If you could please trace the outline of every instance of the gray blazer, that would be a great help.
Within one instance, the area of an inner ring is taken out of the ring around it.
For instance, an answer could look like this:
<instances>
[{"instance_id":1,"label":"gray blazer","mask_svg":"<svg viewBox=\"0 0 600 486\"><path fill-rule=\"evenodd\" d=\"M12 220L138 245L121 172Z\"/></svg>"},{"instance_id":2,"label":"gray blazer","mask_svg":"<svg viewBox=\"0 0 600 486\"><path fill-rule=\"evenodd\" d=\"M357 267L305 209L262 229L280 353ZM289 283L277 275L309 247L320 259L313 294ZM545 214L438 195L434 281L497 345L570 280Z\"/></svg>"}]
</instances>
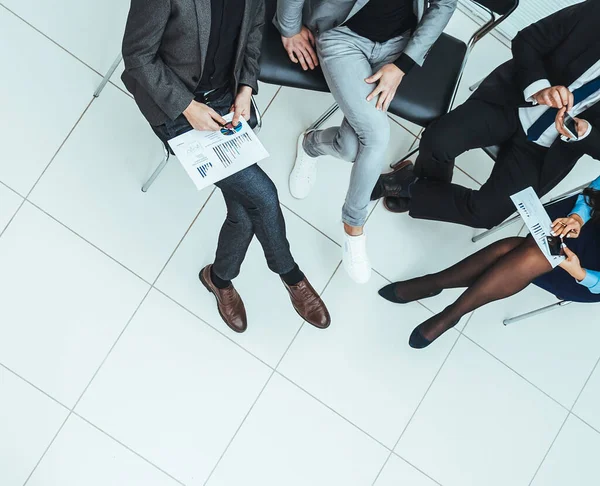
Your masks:
<instances>
[{"instance_id":1,"label":"gray blazer","mask_svg":"<svg viewBox=\"0 0 600 486\"><path fill-rule=\"evenodd\" d=\"M341 25L348 20L367 4L369 0L278 0L277 11L274 22L284 37L290 37L300 32L302 25L306 25L313 33L318 34ZM457 0L413 0L414 11L418 20L418 24L404 52L419 65L422 65L429 50L439 37L449 21L457 5Z\"/></svg>"},{"instance_id":2,"label":"gray blazer","mask_svg":"<svg viewBox=\"0 0 600 486\"><path fill-rule=\"evenodd\" d=\"M168 119L174 120L184 111L194 98L194 91L202 75L208 46L211 26L211 0L132 0L123 41L123 53L125 68L122 79L126 87L133 95L140 109L152 126L162 125ZM259 60L265 13L264 0L246 0L243 18L232 78L236 91L239 84L249 85L256 94L258 88Z\"/></svg>"}]
</instances>

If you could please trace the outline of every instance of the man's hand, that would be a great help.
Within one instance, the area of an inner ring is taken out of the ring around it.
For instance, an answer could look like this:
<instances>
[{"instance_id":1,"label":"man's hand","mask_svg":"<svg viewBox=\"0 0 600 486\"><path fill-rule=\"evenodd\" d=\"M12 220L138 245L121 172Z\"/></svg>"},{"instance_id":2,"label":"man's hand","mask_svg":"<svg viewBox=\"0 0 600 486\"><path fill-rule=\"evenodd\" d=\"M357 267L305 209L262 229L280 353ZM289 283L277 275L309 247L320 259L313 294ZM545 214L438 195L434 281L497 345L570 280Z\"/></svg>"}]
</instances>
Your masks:
<instances>
[{"instance_id":1,"label":"man's hand","mask_svg":"<svg viewBox=\"0 0 600 486\"><path fill-rule=\"evenodd\" d=\"M318 64L318 58L314 50L315 42L313 34L307 27L303 26L301 32L289 38L282 36L282 43L292 62L301 64L303 70L314 69Z\"/></svg>"},{"instance_id":2,"label":"man's hand","mask_svg":"<svg viewBox=\"0 0 600 486\"><path fill-rule=\"evenodd\" d=\"M533 98L538 104L553 107L558 109L566 107L568 111L572 109L574 100L573 95L569 89L563 86L555 86L543 89L533 95Z\"/></svg>"},{"instance_id":3,"label":"man's hand","mask_svg":"<svg viewBox=\"0 0 600 486\"><path fill-rule=\"evenodd\" d=\"M552 234L555 236L560 236L570 238L576 238L579 236L581 229L583 225L583 221L580 216L576 214L573 214L568 217L564 218L559 218L554 221L552 225Z\"/></svg>"},{"instance_id":4,"label":"man's hand","mask_svg":"<svg viewBox=\"0 0 600 486\"><path fill-rule=\"evenodd\" d=\"M586 271L581 266L579 259L576 254L571 251L567 246L563 246L566 258L564 261L559 264L559 266L569 273L574 278L579 281L583 280L586 276Z\"/></svg>"},{"instance_id":5,"label":"man's hand","mask_svg":"<svg viewBox=\"0 0 600 486\"><path fill-rule=\"evenodd\" d=\"M379 81L377 86L367 98L368 103L374 98L379 95L376 107L379 110L387 110L396 93L397 89L401 82L405 74L403 71L394 64L387 64L369 78L365 79L367 83L372 84Z\"/></svg>"},{"instance_id":6,"label":"man's hand","mask_svg":"<svg viewBox=\"0 0 600 486\"><path fill-rule=\"evenodd\" d=\"M240 117L243 117L247 122L250 118L251 112L251 104L252 88L248 86L241 86L238 91L238 94L235 99L234 103L229 111L234 112L234 115L232 120L232 124L235 128L239 121Z\"/></svg>"},{"instance_id":7,"label":"man's hand","mask_svg":"<svg viewBox=\"0 0 600 486\"><path fill-rule=\"evenodd\" d=\"M564 118L565 114L568 110L567 107L562 107L559 111L556 116L555 121L555 126L558 132L565 137L570 139L571 135L564 127ZM588 128L588 122L585 120L577 118L572 118L575 122L577 130L577 137L582 137L586 132Z\"/></svg>"},{"instance_id":8,"label":"man's hand","mask_svg":"<svg viewBox=\"0 0 600 486\"><path fill-rule=\"evenodd\" d=\"M226 122L217 112L205 104L203 104L193 100L183 113L190 124L194 129L202 131L216 131L220 129L219 124L224 125Z\"/></svg>"}]
</instances>

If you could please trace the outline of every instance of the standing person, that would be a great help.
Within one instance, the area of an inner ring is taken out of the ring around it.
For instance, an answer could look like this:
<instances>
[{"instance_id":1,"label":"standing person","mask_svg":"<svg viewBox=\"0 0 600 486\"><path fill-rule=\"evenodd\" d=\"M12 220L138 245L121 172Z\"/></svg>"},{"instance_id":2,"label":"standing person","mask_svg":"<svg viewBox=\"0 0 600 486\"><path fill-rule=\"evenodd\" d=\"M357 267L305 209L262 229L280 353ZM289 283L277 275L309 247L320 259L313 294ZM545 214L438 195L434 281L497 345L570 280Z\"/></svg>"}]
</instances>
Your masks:
<instances>
[{"instance_id":1,"label":"standing person","mask_svg":"<svg viewBox=\"0 0 600 486\"><path fill-rule=\"evenodd\" d=\"M464 315L488 303L514 295L532 283L566 300L597 302L600 292L600 178L597 178L583 193L550 206L549 213L553 221L552 230L555 235L564 237L567 245L564 249L566 259L554 270L531 236L507 238L494 243L441 272L388 285L379 291L380 295L391 302L402 304L436 295L445 289L467 287L464 293L452 304L414 329L408 342L412 348L422 348L427 346L450 328L455 326Z\"/></svg>"},{"instance_id":2,"label":"standing person","mask_svg":"<svg viewBox=\"0 0 600 486\"><path fill-rule=\"evenodd\" d=\"M224 122L222 115L234 111L234 126L241 116L248 120L251 112L251 95L257 92L258 63L264 22L264 0L132 0L123 43L125 70L122 79L155 132L163 142L191 130L218 130ZM325 306L292 257L276 189L269 177L255 164L215 184L222 192L227 208L227 216L219 237L215 260L200 271L199 278L208 291L214 294L221 317L232 330L242 333L248 327L244 305L232 282L239 272L252 238L255 234L263 248L269 268L280 276L296 311L309 323L322 329L330 325L330 316ZM265 295L265 307L270 298Z\"/></svg>"},{"instance_id":3,"label":"standing person","mask_svg":"<svg viewBox=\"0 0 600 486\"><path fill-rule=\"evenodd\" d=\"M588 0L559 11L522 30L512 41L513 59L499 67L486 78L474 94L465 103L431 124L424 132L414 170L407 170L381 177L372 198L387 196L385 206L396 213L410 210L411 217L451 222L478 228L491 228L515 211L509 196L531 185L540 197L547 193L563 179L585 153L600 161L600 38L598 34L598 21L600 17L600 0ZM499 144L501 149L489 179L477 191L451 183L455 158L467 150ZM575 139L563 127L566 112L576 120Z\"/></svg>"},{"instance_id":4,"label":"standing person","mask_svg":"<svg viewBox=\"0 0 600 486\"><path fill-rule=\"evenodd\" d=\"M389 142L390 131L387 110L403 78L423 64L425 57L446 26L456 7L457 0L344 0L333 2L325 0L278 0L276 23L282 35L282 41L292 61L300 63L304 69L312 69L320 63L329 87L345 117L340 127L302 133L298 140L296 161L289 180L291 195L300 199L307 197L316 180L316 158L323 155L331 155L354 163L342 215L344 229L343 258L344 267L352 279L360 283L368 282L371 274L371 267L366 250L366 240L364 229L371 193L383 167L383 158Z\"/></svg>"}]
</instances>

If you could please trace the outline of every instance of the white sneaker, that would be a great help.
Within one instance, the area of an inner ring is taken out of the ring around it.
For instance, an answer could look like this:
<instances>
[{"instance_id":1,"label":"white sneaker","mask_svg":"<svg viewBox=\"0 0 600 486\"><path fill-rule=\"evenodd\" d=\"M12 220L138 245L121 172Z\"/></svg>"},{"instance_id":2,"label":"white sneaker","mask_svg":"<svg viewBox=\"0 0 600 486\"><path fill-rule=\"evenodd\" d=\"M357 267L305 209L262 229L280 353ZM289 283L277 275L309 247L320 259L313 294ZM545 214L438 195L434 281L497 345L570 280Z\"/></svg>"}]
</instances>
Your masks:
<instances>
[{"instance_id":1,"label":"white sneaker","mask_svg":"<svg viewBox=\"0 0 600 486\"><path fill-rule=\"evenodd\" d=\"M366 250L366 235L352 236L344 232L344 240L342 248L343 256L343 264L346 271L353 281L362 284L368 282L371 276L372 271L370 262Z\"/></svg>"},{"instance_id":2,"label":"white sneaker","mask_svg":"<svg viewBox=\"0 0 600 486\"><path fill-rule=\"evenodd\" d=\"M306 132L299 136L297 144L297 154L294 167L289 177L289 187L291 195L297 199L303 199L307 197L314 186L317 174L317 159L308 155L303 148L303 143Z\"/></svg>"}]
</instances>

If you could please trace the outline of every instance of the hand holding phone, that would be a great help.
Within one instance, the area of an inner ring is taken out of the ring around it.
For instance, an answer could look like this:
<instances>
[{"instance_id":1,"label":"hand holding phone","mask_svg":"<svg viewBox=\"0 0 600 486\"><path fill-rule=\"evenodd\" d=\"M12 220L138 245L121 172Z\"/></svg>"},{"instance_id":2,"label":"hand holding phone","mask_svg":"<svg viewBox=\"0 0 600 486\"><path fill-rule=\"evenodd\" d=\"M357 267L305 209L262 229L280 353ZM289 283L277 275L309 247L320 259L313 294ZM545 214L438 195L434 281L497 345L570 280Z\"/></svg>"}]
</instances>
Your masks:
<instances>
[{"instance_id":1,"label":"hand holding phone","mask_svg":"<svg viewBox=\"0 0 600 486\"><path fill-rule=\"evenodd\" d=\"M578 133L578 129L576 120L567 113L565 113L563 120L563 126L564 130L568 133L568 138L576 140L579 138Z\"/></svg>"}]
</instances>

